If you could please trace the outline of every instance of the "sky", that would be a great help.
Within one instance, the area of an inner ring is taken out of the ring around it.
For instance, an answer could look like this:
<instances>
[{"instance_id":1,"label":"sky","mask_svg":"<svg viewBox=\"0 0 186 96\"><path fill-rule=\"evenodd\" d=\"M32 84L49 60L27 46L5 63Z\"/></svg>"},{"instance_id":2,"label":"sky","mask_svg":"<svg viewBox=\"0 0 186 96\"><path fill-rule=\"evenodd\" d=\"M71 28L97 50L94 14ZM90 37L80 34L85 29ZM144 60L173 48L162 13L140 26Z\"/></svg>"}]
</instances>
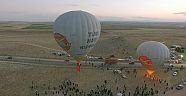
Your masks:
<instances>
[{"instance_id":1,"label":"sky","mask_svg":"<svg viewBox=\"0 0 186 96\"><path fill-rule=\"evenodd\" d=\"M53 21L60 15L66 12L74 10L79 10L86 11L96 16L99 20L112 21L151 21L172 22L186 22L186 0L0 0L0 21L27 21L42 22Z\"/></svg>"}]
</instances>

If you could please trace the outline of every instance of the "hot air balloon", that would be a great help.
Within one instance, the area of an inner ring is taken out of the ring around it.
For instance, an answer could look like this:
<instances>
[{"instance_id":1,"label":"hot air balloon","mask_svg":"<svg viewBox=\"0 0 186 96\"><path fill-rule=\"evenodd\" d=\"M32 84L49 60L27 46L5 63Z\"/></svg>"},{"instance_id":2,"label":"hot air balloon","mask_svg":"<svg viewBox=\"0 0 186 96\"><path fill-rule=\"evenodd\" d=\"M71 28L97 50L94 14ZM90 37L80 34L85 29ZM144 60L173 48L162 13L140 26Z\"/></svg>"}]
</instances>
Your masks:
<instances>
[{"instance_id":1,"label":"hot air balloon","mask_svg":"<svg viewBox=\"0 0 186 96\"><path fill-rule=\"evenodd\" d=\"M137 57L141 63L141 64L147 68L147 71L148 75L152 75L155 71L154 69L157 69L161 67L162 65L163 67L164 62L168 61L170 57L170 53L168 47L163 44L159 42L153 41L148 41L146 42L145 42L139 45L137 49Z\"/></svg>"},{"instance_id":2,"label":"hot air balloon","mask_svg":"<svg viewBox=\"0 0 186 96\"><path fill-rule=\"evenodd\" d=\"M168 47L165 45L159 42L153 41L148 41L146 42L145 42L139 45L137 49L137 57L140 59L144 59L145 61L145 58L147 62L146 63L151 66L150 62L151 64L152 62L152 67L156 68L157 67L163 66L164 62L168 61L170 57L170 53Z\"/></svg>"},{"instance_id":3,"label":"hot air balloon","mask_svg":"<svg viewBox=\"0 0 186 96\"><path fill-rule=\"evenodd\" d=\"M55 20L54 27L54 37L57 42L61 48L73 57L77 62L77 71L80 72L80 62L91 50L99 39L100 35L101 28L100 23L96 18L95 16L87 12L81 11L69 11L71 12L67 12L61 15Z\"/></svg>"}]
</instances>

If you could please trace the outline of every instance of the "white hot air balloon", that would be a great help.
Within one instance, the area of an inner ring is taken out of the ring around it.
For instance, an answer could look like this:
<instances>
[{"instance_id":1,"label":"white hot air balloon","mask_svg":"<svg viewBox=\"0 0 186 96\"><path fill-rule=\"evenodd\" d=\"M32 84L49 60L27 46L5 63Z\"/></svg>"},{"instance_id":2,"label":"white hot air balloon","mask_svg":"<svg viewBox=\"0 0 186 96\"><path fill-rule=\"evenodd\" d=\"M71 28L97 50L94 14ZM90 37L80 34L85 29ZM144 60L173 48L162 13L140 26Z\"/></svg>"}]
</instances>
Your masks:
<instances>
[{"instance_id":1,"label":"white hot air balloon","mask_svg":"<svg viewBox=\"0 0 186 96\"><path fill-rule=\"evenodd\" d=\"M77 62L77 71L80 72L80 62L85 55L87 55L87 53L91 51L91 50L94 46L98 40L100 35L101 28L100 23L96 18L95 16L87 12L81 11L71 11L61 15L55 20L54 27L54 37L59 45L65 51L73 57Z\"/></svg>"},{"instance_id":2,"label":"white hot air balloon","mask_svg":"<svg viewBox=\"0 0 186 96\"><path fill-rule=\"evenodd\" d=\"M170 57L170 53L169 50L166 45L163 44L159 42L153 41L149 41L145 42L139 45L137 49L137 57L139 58L141 56L145 56L149 59L150 59L153 65L151 66L155 68L156 66L156 68L162 66L163 66L164 62L168 61Z\"/></svg>"},{"instance_id":3,"label":"white hot air balloon","mask_svg":"<svg viewBox=\"0 0 186 96\"><path fill-rule=\"evenodd\" d=\"M153 41L148 41L146 42L145 42L139 45L137 49L137 56L142 65L148 68L146 71L147 72L144 76L150 79L151 80L159 80L159 77L155 75L155 72L157 72L153 69L160 69L161 65L162 67L165 61L169 60L170 54L169 49L163 44L159 42Z\"/></svg>"}]
</instances>

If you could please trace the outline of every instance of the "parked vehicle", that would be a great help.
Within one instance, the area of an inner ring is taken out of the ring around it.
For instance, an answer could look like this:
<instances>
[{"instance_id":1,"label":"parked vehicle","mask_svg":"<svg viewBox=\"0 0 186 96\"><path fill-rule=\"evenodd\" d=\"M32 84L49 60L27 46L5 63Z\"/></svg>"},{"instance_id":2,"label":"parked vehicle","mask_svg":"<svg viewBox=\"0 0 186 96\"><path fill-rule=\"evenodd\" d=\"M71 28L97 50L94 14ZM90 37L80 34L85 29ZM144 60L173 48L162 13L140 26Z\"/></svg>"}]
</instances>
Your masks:
<instances>
[{"instance_id":1,"label":"parked vehicle","mask_svg":"<svg viewBox=\"0 0 186 96\"><path fill-rule=\"evenodd\" d=\"M178 72L173 72L173 74L171 75L176 76Z\"/></svg>"},{"instance_id":2,"label":"parked vehicle","mask_svg":"<svg viewBox=\"0 0 186 96\"><path fill-rule=\"evenodd\" d=\"M127 76L124 74L120 75L123 77L121 78L127 79Z\"/></svg>"},{"instance_id":3,"label":"parked vehicle","mask_svg":"<svg viewBox=\"0 0 186 96\"><path fill-rule=\"evenodd\" d=\"M183 89L184 86L182 84L178 84L180 85L176 86L176 89L179 90Z\"/></svg>"}]
</instances>

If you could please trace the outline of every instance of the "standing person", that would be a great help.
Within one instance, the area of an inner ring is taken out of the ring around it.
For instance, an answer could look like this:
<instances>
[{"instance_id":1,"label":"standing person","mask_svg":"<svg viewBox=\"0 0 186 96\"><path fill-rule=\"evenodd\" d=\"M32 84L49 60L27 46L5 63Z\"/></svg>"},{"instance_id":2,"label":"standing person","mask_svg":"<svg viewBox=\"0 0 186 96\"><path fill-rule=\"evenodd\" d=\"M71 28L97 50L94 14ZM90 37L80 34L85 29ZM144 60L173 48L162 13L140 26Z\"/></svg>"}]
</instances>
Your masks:
<instances>
[{"instance_id":1,"label":"standing person","mask_svg":"<svg viewBox=\"0 0 186 96\"><path fill-rule=\"evenodd\" d=\"M91 62L93 68L94 64L92 61L92 64Z\"/></svg>"}]
</instances>

